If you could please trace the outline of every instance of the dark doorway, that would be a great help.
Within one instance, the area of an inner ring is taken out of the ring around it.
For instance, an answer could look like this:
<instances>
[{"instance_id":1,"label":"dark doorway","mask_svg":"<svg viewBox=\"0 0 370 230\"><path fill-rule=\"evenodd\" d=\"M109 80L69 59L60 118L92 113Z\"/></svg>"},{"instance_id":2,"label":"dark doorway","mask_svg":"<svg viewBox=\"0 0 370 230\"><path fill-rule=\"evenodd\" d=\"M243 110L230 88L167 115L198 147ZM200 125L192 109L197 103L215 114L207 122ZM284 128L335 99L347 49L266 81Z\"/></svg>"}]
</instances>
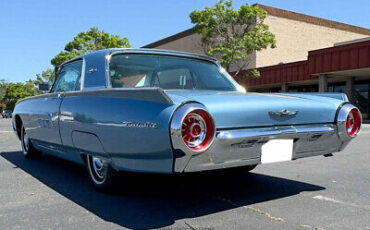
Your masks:
<instances>
[{"instance_id":1,"label":"dark doorway","mask_svg":"<svg viewBox=\"0 0 370 230\"><path fill-rule=\"evenodd\" d=\"M346 84L345 82L342 82L338 83L330 83L328 86L328 92L341 93L346 93Z\"/></svg>"},{"instance_id":2,"label":"dark doorway","mask_svg":"<svg viewBox=\"0 0 370 230\"><path fill-rule=\"evenodd\" d=\"M288 88L288 92L318 92L318 85L314 84L316 85L305 85L293 86L289 86Z\"/></svg>"},{"instance_id":3,"label":"dark doorway","mask_svg":"<svg viewBox=\"0 0 370 230\"><path fill-rule=\"evenodd\" d=\"M370 117L370 97L369 99L370 93L370 80L366 80L368 81L356 81L354 87L354 92L353 97L354 101L353 101L355 105L359 108L363 115L364 120L365 119L369 119Z\"/></svg>"}]
</instances>

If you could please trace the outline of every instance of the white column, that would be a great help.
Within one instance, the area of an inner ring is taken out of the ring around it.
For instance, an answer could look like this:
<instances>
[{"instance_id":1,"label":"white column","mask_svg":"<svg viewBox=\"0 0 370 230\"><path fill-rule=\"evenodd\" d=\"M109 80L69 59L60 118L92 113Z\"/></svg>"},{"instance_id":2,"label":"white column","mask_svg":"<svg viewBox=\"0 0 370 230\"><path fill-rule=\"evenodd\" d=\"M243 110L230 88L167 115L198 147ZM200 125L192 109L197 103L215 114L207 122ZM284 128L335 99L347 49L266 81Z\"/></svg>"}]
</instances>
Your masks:
<instances>
[{"instance_id":1,"label":"white column","mask_svg":"<svg viewBox=\"0 0 370 230\"><path fill-rule=\"evenodd\" d=\"M346 93L349 100L351 102L353 101L353 97L354 83L354 79L355 78L351 77L347 79L346 82Z\"/></svg>"},{"instance_id":2,"label":"white column","mask_svg":"<svg viewBox=\"0 0 370 230\"><path fill-rule=\"evenodd\" d=\"M328 88L328 82L327 78L328 79L327 75L320 75L319 78L319 92L327 92Z\"/></svg>"},{"instance_id":3,"label":"white column","mask_svg":"<svg viewBox=\"0 0 370 230\"><path fill-rule=\"evenodd\" d=\"M281 92L288 92L288 84L284 83L281 85Z\"/></svg>"}]
</instances>

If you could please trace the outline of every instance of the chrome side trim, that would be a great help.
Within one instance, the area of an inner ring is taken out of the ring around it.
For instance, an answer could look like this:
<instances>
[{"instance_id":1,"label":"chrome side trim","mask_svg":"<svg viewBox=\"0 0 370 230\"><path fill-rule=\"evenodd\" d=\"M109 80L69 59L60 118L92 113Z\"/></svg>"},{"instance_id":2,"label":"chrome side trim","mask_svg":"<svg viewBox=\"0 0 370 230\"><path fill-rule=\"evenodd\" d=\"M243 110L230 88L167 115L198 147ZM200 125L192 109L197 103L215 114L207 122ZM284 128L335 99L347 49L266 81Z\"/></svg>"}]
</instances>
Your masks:
<instances>
[{"instance_id":1,"label":"chrome side trim","mask_svg":"<svg viewBox=\"0 0 370 230\"><path fill-rule=\"evenodd\" d=\"M110 63L112 56L112 54L110 53L105 55L105 76L104 76L106 80L106 87L108 88L112 88L112 84L111 83L109 69L110 71Z\"/></svg>"},{"instance_id":2,"label":"chrome side trim","mask_svg":"<svg viewBox=\"0 0 370 230\"><path fill-rule=\"evenodd\" d=\"M85 75L86 61L83 57L82 62L82 68L80 78L80 87L79 89L75 89L81 91L82 91L84 87L85 77Z\"/></svg>"}]
</instances>

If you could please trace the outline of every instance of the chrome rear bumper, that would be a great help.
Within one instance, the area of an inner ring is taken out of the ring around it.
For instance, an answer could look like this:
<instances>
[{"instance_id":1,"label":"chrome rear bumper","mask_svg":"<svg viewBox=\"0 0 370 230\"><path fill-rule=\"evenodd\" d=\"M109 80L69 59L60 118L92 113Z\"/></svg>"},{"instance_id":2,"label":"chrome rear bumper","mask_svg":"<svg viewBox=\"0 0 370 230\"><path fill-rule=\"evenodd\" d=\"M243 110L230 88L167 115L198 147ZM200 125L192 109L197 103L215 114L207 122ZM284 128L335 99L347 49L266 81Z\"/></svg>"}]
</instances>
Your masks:
<instances>
[{"instance_id":1,"label":"chrome rear bumper","mask_svg":"<svg viewBox=\"0 0 370 230\"><path fill-rule=\"evenodd\" d=\"M294 159L327 154L340 151L347 145L350 139L343 140L339 137L337 124L313 124L311 125L285 126L279 126L264 128L253 128L217 131L215 139L210 148L204 152L200 153L189 154L189 152L183 154L183 156L176 159L174 170L176 172L191 172L242 166L257 164L261 163L261 147L270 140L277 139L293 139L294 143L292 160Z\"/></svg>"}]
</instances>

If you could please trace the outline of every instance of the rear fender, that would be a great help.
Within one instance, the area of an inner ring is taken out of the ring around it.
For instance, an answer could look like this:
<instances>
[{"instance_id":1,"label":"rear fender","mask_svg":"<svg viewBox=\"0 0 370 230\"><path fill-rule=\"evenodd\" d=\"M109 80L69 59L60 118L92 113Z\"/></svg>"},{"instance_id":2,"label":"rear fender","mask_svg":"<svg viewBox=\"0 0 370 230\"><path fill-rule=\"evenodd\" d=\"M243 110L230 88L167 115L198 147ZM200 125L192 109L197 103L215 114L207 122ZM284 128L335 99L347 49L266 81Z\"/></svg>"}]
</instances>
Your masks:
<instances>
[{"instance_id":1,"label":"rear fender","mask_svg":"<svg viewBox=\"0 0 370 230\"><path fill-rule=\"evenodd\" d=\"M173 104L172 100L159 88L142 88L138 89L110 89L85 91L66 93L60 108L60 120L59 124L62 141L65 146L74 148L86 154L97 155L110 159L114 168L118 170L131 171L163 173L172 173L173 156L169 134L169 125L172 114L178 105Z\"/></svg>"}]
</instances>

